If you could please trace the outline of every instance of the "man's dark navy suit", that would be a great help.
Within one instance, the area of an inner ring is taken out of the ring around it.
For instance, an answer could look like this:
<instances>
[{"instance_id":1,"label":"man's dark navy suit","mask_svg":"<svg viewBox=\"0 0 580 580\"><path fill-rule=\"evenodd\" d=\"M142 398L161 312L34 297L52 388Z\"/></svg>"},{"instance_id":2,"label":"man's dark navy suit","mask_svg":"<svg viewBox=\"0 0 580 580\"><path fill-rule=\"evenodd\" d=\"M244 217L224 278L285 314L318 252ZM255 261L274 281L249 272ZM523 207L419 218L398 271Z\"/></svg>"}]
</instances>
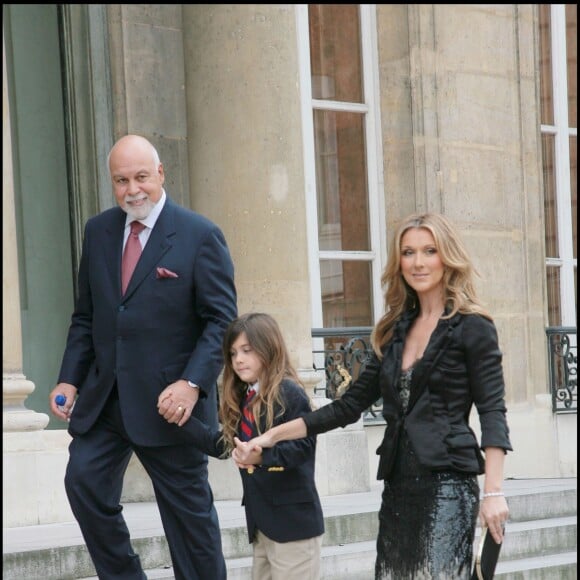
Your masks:
<instances>
[{"instance_id":1,"label":"man's dark navy suit","mask_svg":"<svg viewBox=\"0 0 580 580\"><path fill-rule=\"evenodd\" d=\"M131 579L144 578L138 557L133 553L119 503L123 476L133 450L137 454L152 480L174 565L175 577L187 580L226 578L219 527L207 476L207 456L188 443L181 429L162 418L157 409L158 394L177 379L186 379L200 386L200 397L192 415L212 427L217 427L216 381L223 364L222 339L226 327L237 314L233 264L223 234L217 226L203 216L175 204L168 197L145 246L125 295L121 297L121 261L126 213L117 206L87 221L78 280L78 295L58 381L76 385L79 394L70 419L71 457L66 476L67 492L77 519L91 522L90 533L83 531L89 550L101 561L109 559L109 568L97 571L100 578ZM169 270L178 277L160 277L158 268ZM121 456L120 466L112 462Z\"/></svg>"}]
</instances>

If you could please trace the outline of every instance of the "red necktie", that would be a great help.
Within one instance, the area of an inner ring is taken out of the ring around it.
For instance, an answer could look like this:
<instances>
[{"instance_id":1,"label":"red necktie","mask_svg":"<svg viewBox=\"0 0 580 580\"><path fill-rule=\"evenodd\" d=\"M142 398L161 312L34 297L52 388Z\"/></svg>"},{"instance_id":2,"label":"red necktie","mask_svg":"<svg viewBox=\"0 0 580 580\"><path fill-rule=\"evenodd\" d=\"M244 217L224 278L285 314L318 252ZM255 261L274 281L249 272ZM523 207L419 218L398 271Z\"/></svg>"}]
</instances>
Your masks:
<instances>
[{"instance_id":1,"label":"red necktie","mask_svg":"<svg viewBox=\"0 0 580 580\"><path fill-rule=\"evenodd\" d=\"M241 429L240 438L244 441L248 441L252 438L253 432L254 421L254 417L249 405L256 393L256 389L249 389L245 397L242 408Z\"/></svg>"},{"instance_id":2,"label":"red necktie","mask_svg":"<svg viewBox=\"0 0 580 580\"><path fill-rule=\"evenodd\" d=\"M146 226L140 222L134 220L131 224L131 231L126 243L122 259L122 295L124 295L142 251L142 247L139 238L139 234Z\"/></svg>"}]
</instances>

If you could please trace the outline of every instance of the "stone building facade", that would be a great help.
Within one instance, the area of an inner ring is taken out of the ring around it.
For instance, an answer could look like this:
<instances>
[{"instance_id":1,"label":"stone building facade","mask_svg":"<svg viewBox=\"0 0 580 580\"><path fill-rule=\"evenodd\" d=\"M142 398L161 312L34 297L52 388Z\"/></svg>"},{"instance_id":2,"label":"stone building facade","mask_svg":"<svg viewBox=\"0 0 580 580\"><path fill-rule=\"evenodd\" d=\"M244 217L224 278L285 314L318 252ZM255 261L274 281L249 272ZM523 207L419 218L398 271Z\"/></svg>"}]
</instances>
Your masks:
<instances>
[{"instance_id":1,"label":"stone building facade","mask_svg":"<svg viewBox=\"0 0 580 580\"><path fill-rule=\"evenodd\" d=\"M312 26L316 11L308 5L3 5L3 338L4 526L71 520L62 482L69 444L65 427L48 416L47 396L55 382L74 299L74 278L85 219L114 204L105 160L112 143L126 132L144 135L157 146L167 175L166 188L171 197L214 220L224 231L234 259L240 311L264 310L278 318L295 362L314 397L325 375L313 368L313 328L325 325L325 316L334 316L319 300L341 252L323 255L316 188L321 185L313 135L329 116L312 113L321 109L361 116L366 212L341 191L353 236L367 226L370 243L353 260L368 261L368 282L352 286L351 320L370 325L380 314L380 267L386 263L387 238L397 220L414 211L442 211L458 224L481 275L479 289L497 324L504 357L509 422L515 451L506 460L506 477L559 477L576 475L576 413L553 413L546 342L549 290L546 280L545 216L541 121L539 5L354 5L364 90L349 108L329 97L328 74L315 75ZM362 422L319 438L317 482L323 495L367 489L377 470L375 454L385 425ZM239 498L239 478L230 462L210 461L212 484L217 498ZM128 502L152 498L149 483L140 465L133 463L127 475L124 496Z\"/></svg>"}]
</instances>

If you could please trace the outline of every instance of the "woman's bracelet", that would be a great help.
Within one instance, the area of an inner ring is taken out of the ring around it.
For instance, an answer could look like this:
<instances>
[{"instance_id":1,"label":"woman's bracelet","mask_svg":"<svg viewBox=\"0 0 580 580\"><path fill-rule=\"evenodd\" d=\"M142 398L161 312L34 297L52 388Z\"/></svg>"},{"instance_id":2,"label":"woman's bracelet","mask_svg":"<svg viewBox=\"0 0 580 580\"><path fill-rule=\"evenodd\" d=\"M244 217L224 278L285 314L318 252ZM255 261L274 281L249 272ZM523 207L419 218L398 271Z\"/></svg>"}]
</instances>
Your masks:
<instances>
[{"instance_id":1,"label":"woman's bracelet","mask_svg":"<svg viewBox=\"0 0 580 580\"><path fill-rule=\"evenodd\" d=\"M483 493L482 497L484 498L491 497L498 497L505 496L505 493L500 491L501 492L487 492Z\"/></svg>"}]
</instances>

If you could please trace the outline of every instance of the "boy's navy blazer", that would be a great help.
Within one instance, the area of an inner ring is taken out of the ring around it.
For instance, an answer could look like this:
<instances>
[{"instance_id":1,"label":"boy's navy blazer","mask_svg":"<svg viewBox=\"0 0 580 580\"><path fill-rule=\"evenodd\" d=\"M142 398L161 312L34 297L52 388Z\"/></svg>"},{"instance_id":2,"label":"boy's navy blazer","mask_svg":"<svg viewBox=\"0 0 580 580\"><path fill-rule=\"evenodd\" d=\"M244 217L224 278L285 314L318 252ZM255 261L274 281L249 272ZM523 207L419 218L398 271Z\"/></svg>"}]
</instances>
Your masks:
<instances>
[{"instance_id":1,"label":"boy's navy blazer","mask_svg":"<svg viewBox=\"0 0 580 580\"><path fill-rule=\"evenodd\" d=\"M167 195L165 204L150 234L125 295L121 296L121 262L126 214L120 207L114 207L88 220L84 234L82 258L78 276L78 294L58 381L73 384L79 390L68 429L73 436L86 433L96 421L116 382L124 425L132 443L145 446L171 445L184 442L184 434L177 425L168 423L158 412L157 399L162 390L178 379L187 379L200 386L200 398L194 409L194 416L217 427L216 381L223 364L222 337L228 325L237 314L233 264L222 232L214 223L197 213L176 204ZM158 267L171 271L176 277L160 277Z\"/></svg>"},{"instance_id":2,"label":"boy's navy blazer","mask_svg":"<svg viewBox=\"0 0 580 580\"><path fill-rule=\"evenodd\" d=\"M244 469L239 469L242 478L243 492L242 504L245 508L248 533L250 542L254 540L256 528L273 541L284 542L300 540L318 536L324 534L324 519L314 475L315 461L316 437L312 436L298 440L281 442L272 448L263 450L263 463L251 473ZM309 399L304 390L290 380L284 380L281 385L283 399L285 403L285 411L283 415L275 418L274 426L302 416L311 410ZM212 431L195 419L189 420L182 428L192 436L196 445L206 453L215 457L223 456L223 446L220 441L221 432ZM265 426L262 422L263 432Z\"/></svg>"},{"instance_id":3,"label":"boy's navy blazer","mask_svg":"<svg viewBox=\"0 0 580 580\"><path fill-rule=\"evenodd\" d=\"M360 376L342 397L304 417L309 436L336 428L359 420L361 412L381 398L383 403L382 413L386 423L385 437L377 450L379 457L378 479L389 479L396 451L400 429L405 429L420 463L431 470L452 470L472 474L484 473L484 460L480 449L490 446L511 450L506 416L505 393L502 365L502 354L499 348L496 328L492 321L478 314L457 314L447 319L441 319L432 334L423 356L414 366L408 410L403 411L397 385L401 374L404 340L417 312L406 313L396 325L393 336L384 349L381 360L373 353ZM472 405L476 405L481 427L481 443L468 423Z\"/></svg>"}]
</instances>

